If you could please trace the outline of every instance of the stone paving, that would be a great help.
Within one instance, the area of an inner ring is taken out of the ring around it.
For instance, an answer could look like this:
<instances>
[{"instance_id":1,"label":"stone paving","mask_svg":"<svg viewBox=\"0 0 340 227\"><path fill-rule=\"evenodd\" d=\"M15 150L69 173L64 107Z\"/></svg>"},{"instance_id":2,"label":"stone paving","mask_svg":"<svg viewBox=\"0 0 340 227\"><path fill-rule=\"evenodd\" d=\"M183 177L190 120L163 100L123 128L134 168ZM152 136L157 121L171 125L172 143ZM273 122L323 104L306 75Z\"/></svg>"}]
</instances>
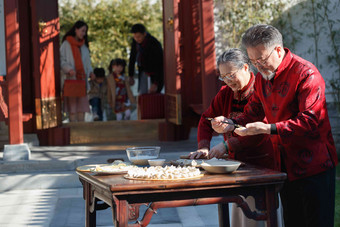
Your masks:
<instances>
[{"instance_id":1,"label":"stone paving","mask_svg":"<svg viewBox=\"0 0 340 227\"><path fill-rule=\"evenodd\" d=\"M74 169L81 165L99 163L105 163L108 158L117 158L126 157L125 149L127 145L116 143L115 144L87 145L81 145L61 147L42 147L31 145L31 158L29 161L11 162L4 162L2 159L2 151L0 154L0 227L33 226L52 226L59 227L61 226L72 227L84 226L85 214L85 206L82 194L82 188ZM153 215L149 226L172 227L193 226L191 227L211 226L209 227L218 226L217 205L208 205L203 206L172 208L163 208L158 210L157 214ZM167 142L151 141L143 143L130 143L129 146L157 145L162 147L160 157L170 160L176 160L180 156L196 149L196 132L194 128L189 139L185 141ZM97 226L113 226L111 209L100 211L97 212ZM212 145L221 141L221 137L213 137ZM141 206L141 215L147 207Z\"/></svg>"},{"instance_id":2,"label":"stone paving","mask_svg":"<svg viewBox=\"0 0 340 227\"><path fill-rule=\"evenodd\" d=\"M4 227L17 226L48 226L59 227L63 226L72 227L84 226L85 214L85 210L84 201L82 197L82 188L70 188L68 189L47 189L25 190L17 190L0 193L0 197L0 226ZM151 219L150 227L162 226L180 227L184 227L218 226L217 205L207 205L205 206L170 208L159 209L155 215ZM110 209L97 212L97 226L113 226L112 221L112 214ZM142 206L141 211L145 210L145 206Z\"/></svg>"},{"instance_id":3,"label":"stone paving","mask_svg":"<svg viewBox=\"0 0 340 227\"><path fill-rule=\"evenodd\" d=\"M15 190L0 193L0 227L6 227L36 226L71 227L85 226L85 203L82 196L82 188L53 189ZM153 215L149 225L151 227L215 227L219 226L218 221L218 214L217 205L204 205L200 206L192 206L173 208L164 208L158 209L156 214ZM105 210L97 211L97 226L113 226L111 208ZM246 223L241 223L233 227L262 227L267 226L262 222L249 221ZM147 207L143 205L140 210L140 214L143 214ZM279 226L283 225L279 220ZM231 215L231 223L233 217Z\"/></svg>"}]
</instances>

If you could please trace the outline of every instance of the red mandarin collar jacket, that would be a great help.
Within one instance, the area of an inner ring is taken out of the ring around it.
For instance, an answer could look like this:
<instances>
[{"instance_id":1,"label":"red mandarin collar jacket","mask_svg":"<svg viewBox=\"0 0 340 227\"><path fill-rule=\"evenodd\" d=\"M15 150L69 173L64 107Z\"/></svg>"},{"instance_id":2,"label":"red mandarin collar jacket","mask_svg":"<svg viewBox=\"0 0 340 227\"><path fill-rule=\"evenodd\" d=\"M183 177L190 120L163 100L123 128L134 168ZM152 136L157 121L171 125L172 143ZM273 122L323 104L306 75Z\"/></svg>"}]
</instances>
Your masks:
<instances>
[{"instance_id":1,"label":"red mandarin collar jacket","mask_svg":"<svg viewBox=\"0 0 340 227\"><path fill-rule=\"evenodd\" d=\"M243 112L244 108L253 92L253 88L255 80L255 76L251 72L251 78L247 86L236 94L226 85L221 87L220 91L217 94L212 101L209 107L202 115L198 127L198 133L197 137L198 141L198 149L203 148L210 148L210 142L214 131L211 126L211 122L205 119L207 117L213 118L219 116L223 116L230 118L238 115ZM241 137L234 134L228 133L224 134L224 138L229 148L229 158L235 159L268 168L277 169L277 165L274 161L272 144L268 135L261 135Z\"/></svg>"},{"instance_id":2,"label":"red mandarin collar jacket","mask_svg":"<svg viewBox=\"0 0 340 227\"><path fill-rule=\"evenodd\" d=\"M275 156L277 160L281 160L282 167L286 170L289 180L294 180L317 174L337 165L338 161L334 141L332 135L325 98L325 83L321 75L315 66L309 62L290 52L290 50L285 48L286 55L277 70L273 79L269 81L265 80L259 73L256 77L253 94L245 108L244 113L240 116L234 118L235 122L244 125L250 122L261 121L265 116L269 124L274 124L277 130L277 134L271 136L275 151Z\"/></svg>"}]
</instances>

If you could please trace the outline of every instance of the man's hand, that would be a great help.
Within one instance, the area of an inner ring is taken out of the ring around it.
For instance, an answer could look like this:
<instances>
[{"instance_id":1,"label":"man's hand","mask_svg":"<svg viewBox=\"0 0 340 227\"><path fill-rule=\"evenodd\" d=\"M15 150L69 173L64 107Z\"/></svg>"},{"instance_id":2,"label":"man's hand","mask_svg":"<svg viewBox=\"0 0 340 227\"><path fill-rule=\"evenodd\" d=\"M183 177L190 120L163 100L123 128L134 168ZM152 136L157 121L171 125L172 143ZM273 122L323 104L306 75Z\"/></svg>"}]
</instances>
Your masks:
<instances>
[{"instance_id":1,"label":"man's hand","mask_svg":"<svg viewBox=\"0 0 340 227\"><path fill-rule=\"evenodd\" d=\"M242 136L246 136L262 134L270 134L271 125L270 124L266 124L262 122L252 122L254 123L249 123L244 127L240 128L236 128L234 132L239 135Z\"/></svg>"},{"instance_id":2,"label":"man's hand","mask_svg":"<svg viewBox=\"0 0 340 227\"><path fill-rule=\"evenodd\" d=\"M223 116L218 116L220 117L215 117L212 121L211 119L212 128L218 133L225 133L234 129L234 126L224 123L222 123L222 121L226 121L232 123L232 121Z\"/></svg>"},{"instance_id":3,"label":"man's hand","mask_svg":"<svg viewBox=\"0 0 340 227\"><path fill-rule=\"evenodd\" d=\"M207 148L201 148L194 152L192 152L189 154L189 158L192 159L206 158L208 157L209 149Z\"/></svg>"},{"instance_id":4,"label":"man's hand","mask_svg":"<svg viewBox=\"0 0 340 227\"><path fill-rule=\"evenodd\" d=\"M157 88L158 88L157 84L151 84L149 89L148 93L156 93L157 92Z\"/></svg>"},{"instance_id":5,"label":"man's hand","mask_svg":"<svg viewBox=\"0 0 340 227\"><path fill-rule=\"evenodd\" d=\"M222 158L223 155L227 153L227 151L223 143L219 143L210 150L208 155L208 159L215 158L213 157L218 158Z\"/></svg>"}]
</instances>

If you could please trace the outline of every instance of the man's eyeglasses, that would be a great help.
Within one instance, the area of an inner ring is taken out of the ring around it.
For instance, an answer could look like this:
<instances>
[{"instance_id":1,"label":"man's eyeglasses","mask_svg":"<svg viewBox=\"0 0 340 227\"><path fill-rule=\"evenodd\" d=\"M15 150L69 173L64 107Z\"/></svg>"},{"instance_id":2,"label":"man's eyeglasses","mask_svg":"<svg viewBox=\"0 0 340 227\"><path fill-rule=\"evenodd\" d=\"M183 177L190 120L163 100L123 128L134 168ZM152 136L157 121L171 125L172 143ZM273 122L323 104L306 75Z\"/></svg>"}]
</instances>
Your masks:
<instances>
[{"instance_id":1,"label":"man's eyeglasses","mask_svg":"<svg viewBox=\"0 0 340 227\"><path fill-rule=\"evenodd\" d=\"M223 81L227 80L231 80L235 78L237 76L235 75L240 69L237 70L237 71L232 74L228 75L226 75L230 73L221 74L219 77L219 80Z\"/></svg>"},{"instance_id":2,"label":"man's eyeglasses","mask_svg":"<svg viewBox=\"0 0 340 227\"><path fill-rule=\"evenodd\" d=\"M259 64L263 65L267 65L266 64L269 58L275 49L277 47L275 47L266 58L262 59L258 59L254 60L250 59L251 63L255 66Z\"/></svg>"}]
</instances>

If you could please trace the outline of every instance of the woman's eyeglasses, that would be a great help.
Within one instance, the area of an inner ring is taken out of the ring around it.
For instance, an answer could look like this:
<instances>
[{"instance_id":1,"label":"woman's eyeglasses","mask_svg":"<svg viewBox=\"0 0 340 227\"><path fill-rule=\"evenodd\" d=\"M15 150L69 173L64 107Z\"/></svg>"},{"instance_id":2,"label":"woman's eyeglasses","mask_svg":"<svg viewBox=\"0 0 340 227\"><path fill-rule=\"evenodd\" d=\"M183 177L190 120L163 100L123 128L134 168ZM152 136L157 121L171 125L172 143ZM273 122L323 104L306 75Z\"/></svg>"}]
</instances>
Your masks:
<instances>
[{"instance_id":1,"label":"woman's eyeglasses","mask_svg":"<svg viewBox=\"0 0 340 227\"><path fill-rule=\"evenodd\" d=\"M235 75L240 69L237 70L237 71L229 75L226 75L230 73L221 74L219 77L219 80L223 81L227 80L231 80L235 78L237 76Z\"/></svg>"}]
</instances>

